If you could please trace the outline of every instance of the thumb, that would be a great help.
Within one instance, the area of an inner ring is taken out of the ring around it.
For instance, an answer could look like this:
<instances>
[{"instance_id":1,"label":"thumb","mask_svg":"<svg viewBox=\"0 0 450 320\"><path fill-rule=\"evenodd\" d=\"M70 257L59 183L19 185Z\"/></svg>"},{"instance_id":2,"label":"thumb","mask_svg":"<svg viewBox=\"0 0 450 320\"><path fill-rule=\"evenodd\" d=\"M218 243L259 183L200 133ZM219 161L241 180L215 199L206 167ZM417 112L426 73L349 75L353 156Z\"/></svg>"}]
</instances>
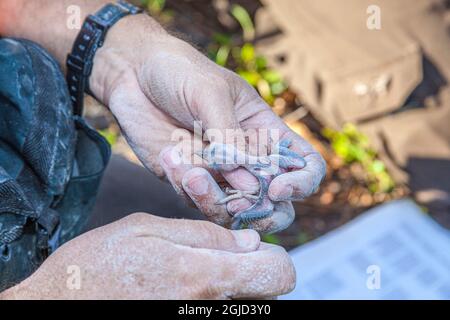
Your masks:
<instances>
[{"instance_id":1,"label":"thumb","mask_svg":"<svg viewBox=\"0 0 450 320\"><path fill-rule=\"evenodd\" d=\"M174 219L163 218L144 213L137 213L124 218L121 223L131 224L131 230L139 237L157 237L178 244L195 248L199 248L219 250L239 253L255 251L259 246L260 242L259 234L253 230L229 230L207 221L192 220Z\"/></svg>"}]
</instances>

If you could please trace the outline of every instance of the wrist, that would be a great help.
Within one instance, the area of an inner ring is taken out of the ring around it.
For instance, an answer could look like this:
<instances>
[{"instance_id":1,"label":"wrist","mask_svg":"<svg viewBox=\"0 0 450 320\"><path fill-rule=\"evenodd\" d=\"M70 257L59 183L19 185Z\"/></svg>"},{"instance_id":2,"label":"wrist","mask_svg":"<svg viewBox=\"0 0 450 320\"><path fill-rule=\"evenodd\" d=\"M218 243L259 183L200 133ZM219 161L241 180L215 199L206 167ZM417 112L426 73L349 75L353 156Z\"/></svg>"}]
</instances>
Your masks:
<instances>
[{"instance_id":1,"label":"wrist","mask_svg":"<svg viewBox=\"0 0 450 320\"><path fill-rule=\"evenodd\" d=\"M47 260L30 276L14 286L0 293L0 300L28 300L51 299L56 299L66 297L70 297L71 290L67 290L66 285L67 274L58 272L61 270L67 269L68 268L63 268L64 264L62 265L56 261L50 262Z\"/></svg>"},{"instance_id":2,"label":"wrist","mask_svg":"<svg viewBox=\"0 0 450 320\"><path fill-rule=\"evenodd\" d=\"M15 286L3 291L4 292L0 292L0 300L22 300L27 298L25 294L26 290L24 290L23 285L24 284L20 283L16 285Z\"/></svg>"},{"instance_id":3,"label":"wrist","mask_svg":"<svg viewBox=\"0 0 450 320\"><path fill-rule=\"evenodd\" d=\"M152 55L157 53L162 44L168 41L171 37L158 23L149 16L145 14L127 16L121 19L108 31L104 44L97 52L94 58L94 62L92 72L89 81L90 90L96 97L100 101L106 105L109 105L109 98L115 87L128 78L135 75L138 67L147 60L151 59Z\"/></svg>"}]
</instances>

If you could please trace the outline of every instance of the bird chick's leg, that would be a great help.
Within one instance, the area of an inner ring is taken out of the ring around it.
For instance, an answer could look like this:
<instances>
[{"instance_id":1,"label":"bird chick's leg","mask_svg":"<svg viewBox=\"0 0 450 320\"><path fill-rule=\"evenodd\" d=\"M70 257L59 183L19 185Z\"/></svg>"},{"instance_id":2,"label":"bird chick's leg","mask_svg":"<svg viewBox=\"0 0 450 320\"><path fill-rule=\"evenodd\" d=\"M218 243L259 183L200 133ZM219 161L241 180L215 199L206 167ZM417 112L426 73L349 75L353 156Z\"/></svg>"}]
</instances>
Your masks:
<instances>
[{"instance_id":1,"label":"bird chick's leg","mask_svg":"<svg viewBox=\"0 0 450 320\"><path fill-rule=\"evenodd\" d=\"M226 187L225 192L228 196L218 201L216 204L220 205L225 204L233 200L240 199L244 198L251 201L253 200L254 201L258 199L258 196L255 194L258 194L258 191L253 191L237 190Z\"/></svg>"},{"instance_id":2,"label":"bird chick's leg","mask_svg":"<svg viewBox=\"0 0 450 320\"><path fill-rule=\"evenodd\" d=\"M274 205L268 195L268 189L271 182L275 177L291 169L302 169L306 164L305 159L290 149L291 141L287 139L283 139L278 144L275 152L267 157L255 158L250 162L239 161L247 158L232 146L220 144L211 145L208 149L203 152L203 157L212 168L225 171L230 171L235 169L240 166L248 170L258 181L261 187L256 192L240 190L235 190L227 188L225 192L228 196L216 202L222 205L237 199L245 198L251 201L252 205L248 208L233 215L232 229L240 229L245 224L251 224L253 221L270 217L273 213Z\"/></svg>"}]
</instances>

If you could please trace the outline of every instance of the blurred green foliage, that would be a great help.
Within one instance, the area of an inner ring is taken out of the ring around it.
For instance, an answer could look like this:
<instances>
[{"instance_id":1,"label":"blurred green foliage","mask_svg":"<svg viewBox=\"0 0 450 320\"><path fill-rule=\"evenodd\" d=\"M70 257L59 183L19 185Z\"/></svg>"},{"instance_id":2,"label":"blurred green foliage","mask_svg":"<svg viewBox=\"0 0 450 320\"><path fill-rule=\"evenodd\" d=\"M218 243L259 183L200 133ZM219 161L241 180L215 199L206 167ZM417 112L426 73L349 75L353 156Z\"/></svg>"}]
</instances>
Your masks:
<instances>
[{"instance_id":1,"label":"blurred green foliage","mask_svg":"<svg viewBox=\"0 0 450 320\"><path fill-rule=\"evenodd\" d=\"M300 231L299 231L298 235L293 239L292 240L292 245L296 245L295 246L304 244L310 240L311 240L311 238L306 232ZM275 234L265 234L261 236L262 241L273 244L279 245L283 244L283 239Z\"/></svg>"},{"instance_id":2,"label":"blurred green foliage","mask_svg":"<svg viewBox=\"0 0 450 320\"><path fill-rule=\"evenodd\" d=\"M241 27L243 33L242 38L245 42L241 45L237 44L235 39L229 35L217 33L213 35L213 40L208 49L208 54L213 61L222 66L226 67L236 72L258 91L264 100L269 104L273 104L276 97L285 91L287 87L280 74L275 70L268 67L266 58L256 53L254 45L250 42L254 40L255 34L255 29L250 16L244 8L238 5L231 6L231 15L237 20Z\"/></svg>"},{"instance_id":3,"label":"blurred green foliage","mask_svg":"<svg viewBox=\"0 0 450 320\"><path fill-rule=\"evenodd\" d=\"M169 23L173 18L173 13L171 10L165 9L166 4L166 0L141 0L141 3L144 8L149 12L151 16L158 18L159 21L163 23Z\"/></svg>"},{"instance_id":4,"label":"blurred green foliage","mask_svg":"<svg viewBox=\"0 0 450 320\"><path fill-rule=\"evenodd\" d=\"M108 128L100 130L97 131L107 140L107 142L112 146L114 146L116 144L119 134L119 133L114 130L111 129L111 127L108 127Z\"/></svg>"},{"instance_id":5,"label":"blurred green foliage","mask_svg":"<svg viewBox=\"0 0 450 320\"><path fill-rule=\"evenodd\" d=\"M265 234L263 235L262 236L262 241L273 244L279 245L281 242L281 240L277 235L273 234Z\"/></svg>"},{"instance_id":6,"label":"blurred green foliage","mask_svg":"<svg viewBox=\"0 0 450 320\"><path fill-rule=\"evenodd\" d=\"M377 154L371 147L367 136L360 132L354 124L346 123L341 131L336 131L329 128L324 128L322 131L323 136L330 140L334 152L348 164L355 163L360 163L364 169L367 175L367 184L369 189L372 193L387 192L392 191L395 186L395 183L387 171L384 163L377 158Z\"/></svg>"},{"instance_id":7,"label":"blurred green foliage","mask_svg":"<svg viewBox=\"0 0 450 320\"><path fill-rule=\"evenodd\" d=\"M231 8L231 14L239 23L243 31L243 37L244 41L251 41L254 39L255 35L255 30L253 22L249 14L246 9L239 5L234 4Z\"/></svg>"}]
</instances>

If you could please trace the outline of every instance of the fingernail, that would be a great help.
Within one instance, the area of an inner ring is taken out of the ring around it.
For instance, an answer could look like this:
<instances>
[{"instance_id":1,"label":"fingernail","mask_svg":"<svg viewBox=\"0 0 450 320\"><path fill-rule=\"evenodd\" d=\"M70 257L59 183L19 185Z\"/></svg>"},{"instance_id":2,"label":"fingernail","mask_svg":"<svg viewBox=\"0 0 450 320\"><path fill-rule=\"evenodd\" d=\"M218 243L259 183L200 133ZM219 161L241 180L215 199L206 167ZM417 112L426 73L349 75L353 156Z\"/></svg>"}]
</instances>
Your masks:
<instances>
[{"instance_id":1,"label":"fingernail","mask_svg":"<svg viewBox=\"0 0 450 320\"><path fill-rule=\"evenodd\" d=\"M187 184L188 188L193 194L201 196L201 195L205 195L208 191L208 185L204 176L195 176L195 177L189 180Z\"/></svg>"},{"instance_id":2,"label":"fingernail","mask_svg":"<svg viewBox=\"0 0 450 320\"><path fill-rule=\"evenodd\" d=\"M171 169L176 167L181 164L181 157L179 153L179 152L174 149L169 149L165 151L164 151L161 157L166 167L171 168Z\"/></svg>"},{"instance_id":3,"label":"fingernail","mask_svg":"<svg viewBox=\"0 0 450 320\"><path fill-rule=\"evenodd\" d=\"M258 233L255 231L250 229L247 229L243 230L233 230L231 231L235 239L237 245L242 248L248 250L254 250L258 248L260 242L260 238Z\"/></svg>"}]
</instances>

